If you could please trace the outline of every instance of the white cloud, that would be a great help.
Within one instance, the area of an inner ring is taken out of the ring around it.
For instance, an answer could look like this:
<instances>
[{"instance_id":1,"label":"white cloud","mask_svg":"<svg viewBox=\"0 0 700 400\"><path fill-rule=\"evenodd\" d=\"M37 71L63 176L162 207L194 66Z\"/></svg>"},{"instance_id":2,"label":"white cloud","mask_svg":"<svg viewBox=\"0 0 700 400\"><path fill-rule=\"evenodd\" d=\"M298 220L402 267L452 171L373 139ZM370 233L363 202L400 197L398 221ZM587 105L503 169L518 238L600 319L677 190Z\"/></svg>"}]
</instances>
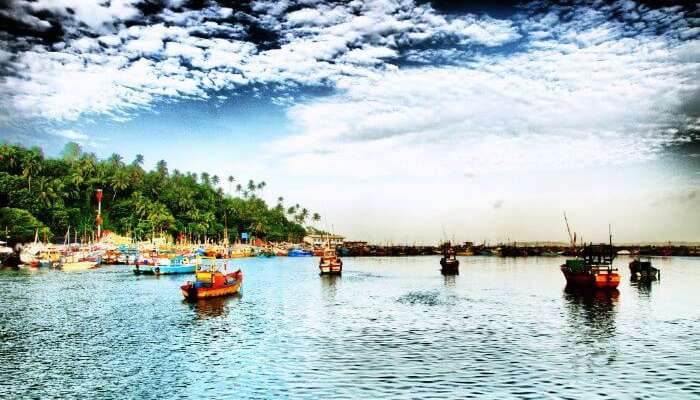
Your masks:
<instances>
[{"instance_id":1,"label":"white cloud","mask_svg":"<svg viewBox=\"0 0 700 400\"><path fill-rule=\"evenodd\" d=\"M63 129L65 130L60 130L52 132L54 135L62 137L70 140L77 141L83 141L89 139L89 136L85 134L75 130L69 129Z\"/></svg>"}]
</instances>

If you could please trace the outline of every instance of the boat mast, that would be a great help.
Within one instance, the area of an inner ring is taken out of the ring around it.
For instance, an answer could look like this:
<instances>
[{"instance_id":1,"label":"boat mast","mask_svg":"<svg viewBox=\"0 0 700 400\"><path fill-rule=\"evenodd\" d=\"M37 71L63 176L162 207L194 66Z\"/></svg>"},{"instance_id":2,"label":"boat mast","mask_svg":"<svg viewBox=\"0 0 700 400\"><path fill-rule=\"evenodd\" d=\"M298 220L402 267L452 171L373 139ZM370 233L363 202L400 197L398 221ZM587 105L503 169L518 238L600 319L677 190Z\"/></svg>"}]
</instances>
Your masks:
<instances>
[{"instance_id":1,"label":"boat mast","mask_svg":"<svg viewBox=\"0 0 700 400\"><path fill-rule=\"evenodd\" d=\"M568 234L570 239L570 242L572 246L572 250L574 250L574 254L576 249L575 236L572 236L572 234L569 226L567 217L565 212L564 210L563 214L565 221L567 229Z\"/></svg>"}]
</instances>

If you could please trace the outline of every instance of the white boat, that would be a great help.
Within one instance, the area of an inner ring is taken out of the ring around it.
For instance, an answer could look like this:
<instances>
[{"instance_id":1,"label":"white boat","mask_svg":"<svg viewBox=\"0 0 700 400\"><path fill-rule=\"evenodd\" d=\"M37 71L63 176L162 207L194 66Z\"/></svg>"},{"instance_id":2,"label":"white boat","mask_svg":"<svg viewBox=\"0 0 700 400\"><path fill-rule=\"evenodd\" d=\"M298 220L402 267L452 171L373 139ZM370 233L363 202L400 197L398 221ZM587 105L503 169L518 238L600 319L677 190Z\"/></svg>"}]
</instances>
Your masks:
<instances>
[{"instance_id":1,"label":"white boat","mask_svg":"<svg viewBox=\"0 0 700 400\"><path fill-rule=\"evenodd\" d=\"M76 253L62 257L60 264L60 269L64 271L78 271L85 270L97 267L98 263L97 261L86 260L84 256L80 254Z\"/></svg>"}]
</instances>

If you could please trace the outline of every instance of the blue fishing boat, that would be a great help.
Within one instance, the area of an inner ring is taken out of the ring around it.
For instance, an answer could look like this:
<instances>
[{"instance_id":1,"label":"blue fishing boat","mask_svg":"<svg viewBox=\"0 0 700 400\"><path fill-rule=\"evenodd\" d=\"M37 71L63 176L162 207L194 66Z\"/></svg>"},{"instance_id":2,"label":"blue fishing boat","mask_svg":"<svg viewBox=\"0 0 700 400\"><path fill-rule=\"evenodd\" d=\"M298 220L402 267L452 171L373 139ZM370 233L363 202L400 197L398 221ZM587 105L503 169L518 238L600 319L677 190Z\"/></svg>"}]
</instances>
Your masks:
<instances>
[{"instance_id":1,"label":"blue fishing boat","mask_svg":"<svg viewBox=\"0 0 700 400\"><path fill-rule=\"evenodd\" d=\"M314 255L313 252L304 250L303 249L293 248L294 249L289 249L287 255L290 257L309 257Z\"/></svg>"},{"instance_id":2,"label":"blue fishing boat","mask_svg":"<svg viewBox=\"0 0 700 400\"><path fill-rule=\"evenodd\" d=\"M183 274L194 273L196 268L196 264L189 259L183 256L176 256L178 257L171 258L168 263L160 263L153 267L153 273L157 275L174 274Z\"/></svg>"}]
</instances>

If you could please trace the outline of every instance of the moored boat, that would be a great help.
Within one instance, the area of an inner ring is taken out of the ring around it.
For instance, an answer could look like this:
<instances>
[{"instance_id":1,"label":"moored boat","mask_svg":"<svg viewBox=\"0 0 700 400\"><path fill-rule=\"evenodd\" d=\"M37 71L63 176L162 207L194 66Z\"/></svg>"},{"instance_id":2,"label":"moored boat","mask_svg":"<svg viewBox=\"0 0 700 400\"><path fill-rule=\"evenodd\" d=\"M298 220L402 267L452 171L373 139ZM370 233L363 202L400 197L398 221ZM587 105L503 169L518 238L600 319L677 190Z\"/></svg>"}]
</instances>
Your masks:
<instances>
[{"instance_id":1,"label":"moored boat","mask_svg":"<svg viewBox=\"0 0 700 400\"><path fill-rule=\"evenodd\" d=\"M216 259L206 258L202 258L196 269L194 282L189 281L184 285L181 286L181 291L185 299L191 301L208 298L232 295L238 292L242 283L243 278L243 274L240 269L234 272L226 274L219 271L219 267Z\"/></svg>"},{"instance_id":2,"label":"moored boat","mask_svg":"<svg viewBox=\"0 0 700 400\"><path fill-rule=\"evenodd\" d=\"M323 253L320 258L319 267L320 273L321 275L328 274L340 275L342 272L342 268L343 264L342 261L334 249L329 247L324 249Z\"/></svg>"},{"instance_id":3,"label":"moored boat","mask_svg":"<svg viewBox=\"0 0 700 400\"><path fill-rule=\"evenodd\" d=\"M162 263L160 262L152 269L154 274L158 275L175 274L184 274L191 273L195 272L196 264L189 259L183 256L177 256L167 260L168 262L163 261Z\"/></svg>"},{"instance_id":4,"label":"moored boat","mask_svg":"<svg viewBox=\"0 0 700 400\"><path fill-rule=\"evenodd\" d=\"M440 260L441 269L441 273L445 275L450 275L459 274L459 261L456 257L455 252L449 242L445 242L441 247L443 256Z\"/></svg>"},{"instance_id":5,"label":"moored boat","mask_svg":"<svg viewBox=\"0 0 700 400\"><path fill-rule=\"evenodd\" d=\"M80 271L95 268L98 266L98 262L90 259L81 254L76 253L72 254L68 254L62 257L58 267L63 271L69 272L74 271Z\"/></svg>"},{"instance_id":6,"label":"moored boat","mask_svg":"<svg viewBox=\"0 0 700 400\"><path fill-rule=\"evenodd\" d=\"M590 244L584 246L581 252L581 258L569 259L559 267L566 278L567 285L592 287L602 289L614 289L620 284L620 277L617 268L613 266L613 260L615 255L612 245L604 244L596 245Z\"/></svg>"},{"instance_id":7,"label":"moored boat","mask_svg":"<svg viewBox=\"0 0 700 400\"><path fill-rule=\"evenodd\" d=\"M309 257L314 255L313 252L309 251L299 248L293 248L288 250L287 256L292 257Z\"/></svg>"},{"instance_id":8,"label":"moored boat","mask_svg":"<svg viewBox=\"0 0 700 400\"><path fill-rule=\"evenodd\" d=\"M629 267L632 279L643 279L654 280L660 277L660 270L652 265L651 258L647 258L646 260L642 260L641 258L637 258L629 263Z\"/></svg>"}]
</instances>

